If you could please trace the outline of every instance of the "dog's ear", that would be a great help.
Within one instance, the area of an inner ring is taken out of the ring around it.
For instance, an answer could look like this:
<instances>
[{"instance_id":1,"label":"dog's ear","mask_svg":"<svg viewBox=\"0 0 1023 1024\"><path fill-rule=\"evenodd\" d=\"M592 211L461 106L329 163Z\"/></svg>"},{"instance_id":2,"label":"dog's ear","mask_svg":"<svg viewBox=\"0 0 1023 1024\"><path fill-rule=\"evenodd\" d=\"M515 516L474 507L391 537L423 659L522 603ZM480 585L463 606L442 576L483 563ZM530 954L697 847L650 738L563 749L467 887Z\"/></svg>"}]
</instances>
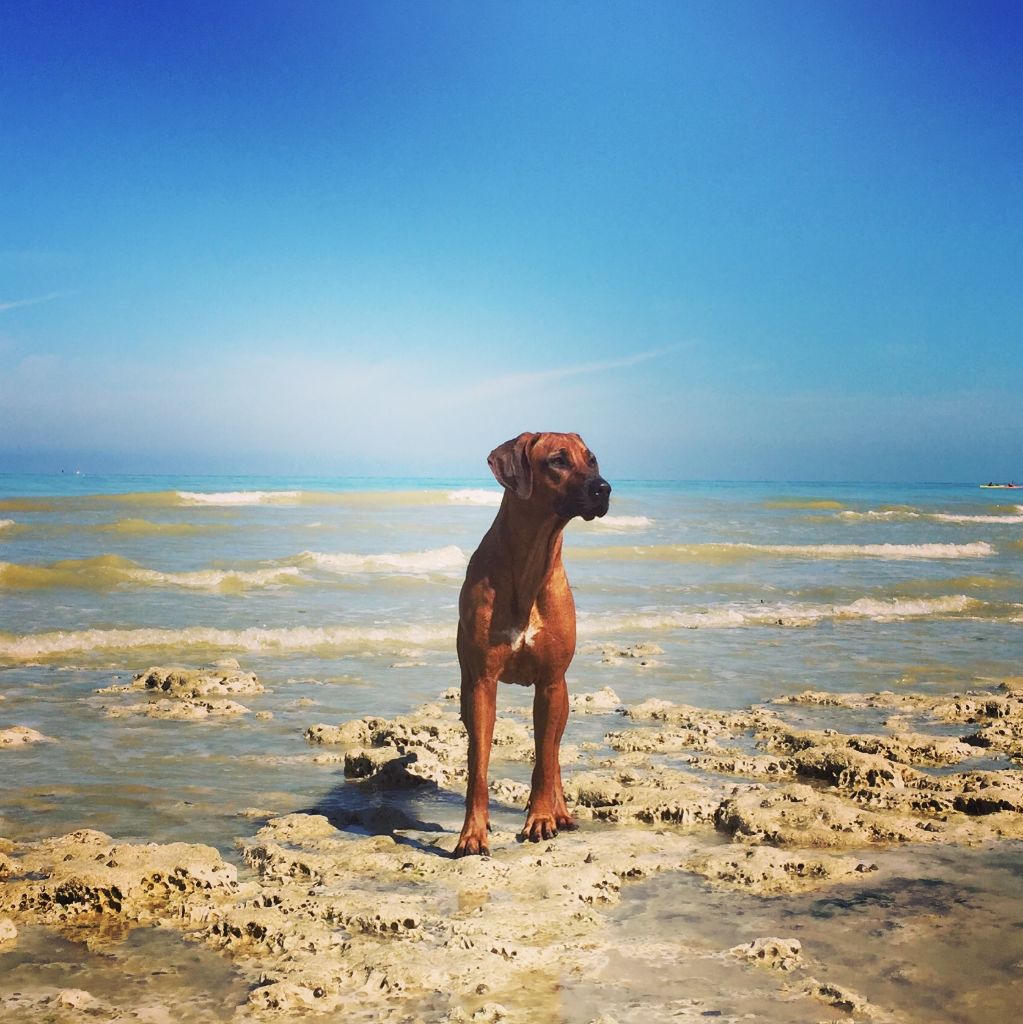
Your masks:
<instances>
[{"instance_id":1,"label":"dog's ear","mask_svg":"<svg viewBox=\"0 0 1023 1024\"><path fill-rule=\"evenodd\" d=\"M521 499L528 499L532 492L532 473L529 452L541 435L525 431L516 438L507 441L492 451L488 458L488 464L495 477L501 485Z\"/></svg>"}]
</instances>

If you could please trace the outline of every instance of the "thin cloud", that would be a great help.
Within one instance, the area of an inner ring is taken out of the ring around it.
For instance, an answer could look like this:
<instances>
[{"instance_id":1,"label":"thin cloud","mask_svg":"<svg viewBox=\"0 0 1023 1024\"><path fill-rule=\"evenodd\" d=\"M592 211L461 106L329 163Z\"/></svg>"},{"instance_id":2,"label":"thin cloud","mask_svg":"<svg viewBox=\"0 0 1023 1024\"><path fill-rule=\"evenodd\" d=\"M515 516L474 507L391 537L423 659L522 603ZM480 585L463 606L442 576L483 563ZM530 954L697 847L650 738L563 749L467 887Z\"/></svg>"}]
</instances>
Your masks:
<instances>
[{"instance_id":1,"label":"thin cloud","mask_svg":"<svg viewBox=\"0 0 1023 1024\"><path fill-rule=\"evenodd\" d=\"M0 302L0 312L4 312L9 310L27 306L35 305L61 298L69 294L66 292L53 292L42 296L4 302Z\"/></svg>"},{"instance_id":2,"label":"thin cloud","mask_svg":"<svg viewBox=\"0 0 1023 1024\"><path fill-rule=\"evenodd\" d=\"M565 378L597 373L629 367L656 359L688 346L692 343L677 343L666 347L640 352L614 359L588 362L521 373L514 373L484 380L470 387L467 393L468 397L476 399L519 390L525 387L544 384Z\"/></svg>"}]
</instances>

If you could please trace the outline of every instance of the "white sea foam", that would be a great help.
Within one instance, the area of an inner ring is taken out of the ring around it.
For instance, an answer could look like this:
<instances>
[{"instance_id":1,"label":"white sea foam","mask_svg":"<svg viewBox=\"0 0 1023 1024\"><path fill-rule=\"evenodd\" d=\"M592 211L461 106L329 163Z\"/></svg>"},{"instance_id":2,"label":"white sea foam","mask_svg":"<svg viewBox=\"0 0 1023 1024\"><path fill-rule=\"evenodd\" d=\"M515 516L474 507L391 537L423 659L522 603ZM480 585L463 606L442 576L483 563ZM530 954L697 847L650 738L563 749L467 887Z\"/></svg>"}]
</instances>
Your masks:
<instances>
[{"instance_id":1,"label":"white sea foam","mask_svg":"<svg viewBox=\"0 0 1023 1024\"><path fill-rule=\"evenodd\" d=\"M624 516L607 515L602 518L592 520L591 526L612 532L644 529L653 525L653 520L645 516Z\"/></svg>"},{"instance_id":2,"label":"white sea foam","mask_svg":"<svg viewBox=\"0 0 1023 1024\"><path fill-rule=\"evenodd\" d=\"M942 522L965 523L1015 524L1023 523L1023 508L1019 514L1014 515L968 514L936 513L931 518Z\"/></svg>"},{"instance_id":3,"label":"white sea foam","mask_svg":"<svg viewBox=\"0 0 1023 1024\"><path fill-rule=\"evenodd\" d=\"M15 526L15 521L10 519L0 519L0 530L10 527Z\"/></svg>"},{"instance_id":4,"label":"white sea foam","mask_svg":"<svg viewBox=\"0 0 1023 1024\"><path fill-rule=\"evenodd\" d=\"M313 652L328 654L402 650L409 646L444 647L453 643L455 628L451 621L412 625L222 629L198 626L181 629L134 628L55 631L24 635L0 634L0 661L19 663L48 660L67 656L130 654L142 650L163 650L203 652L238 651L265 655ZM612 636L639 631L670 632L685 629L723 629L765 626L807 627L829 620L867 620L882 622L927 618L941 619L983 612L984 602L962 595L922 599L890 599L862 598L845 605L813 605L785 604L715 607L703 610L668 610L605 615L581 614L578 625L581 636ZM1008 621L1023 623L1019 616Z\"/></svg>"},{"instance_id":5,"label":"white sea foam","mask_svg":"<svg viewBox=\"0 0 1023 1024\"><path fill-rule=\"evenodd\" d=\"M181 501L187 504L207 506L250 506L270 504L293 503L301 497L302 491L244 491L222 492L202 492L180 491L176 492Z\"/></svg>"},{"instance_id":6,"label":"white sea foam","mask_svg":"<svg viewBox=\"0 0 1023 1024\"><path fill-rule=\"evenodd\" d=\"M416 552L370 554L302 552L296 559L299 565L337 574L404 574L419 575L433 573L450 573L461 572L467 564L467 556L458 546L450 545L445 547Z\"/></svg>"},{"instance_id":7,"label":"white sea foam","mask_svg":"<svg viewBox=\"0 0 1023 1024\"><path fill-rule=\"evenodd\" d=\"M500 506L503 495L502 491L481 488L477 489L468 488L447 492L447 500L453 504L460 504L494 506Z\"/></svg>"},{"instance_id":8,"label":"white sea foam","mask_svg":"<svg viewBox=\"0 0 1023 1024\"><path fill-rule=\"evenodd\" d=\"M104 590L127 585L150 587L177 587L189 589L205 589L238 590L297 582L302 572L295 566L279 566L253 570L214 569L180 572L167 572L146 568L126 558L115 555L102 555L90 558L65 560L47 565L0 562L0 589L26 589L35 590L77 588Z\"/></svg>"},{"instance_id":9,"label":"white sea foam","mask_svg":"<svg viewBox=\"0 0 1023 1024\"><path fill-rule=\"evenodd\" d=\"M702 562L712 564L725 564L745 559L771 557L799 558L821 560L874 559L882 560L947 559L985 558L996 552L990 543L980 541L960 544L925 543L913 544L863 544L768 545L741 542L721 543L583 547L573 549L572 559L585 558L589 560L610 559L673 562Z\"/></svg>"},{"instance_id":10,"label":"white sea foam","mask_svg":"<svg viewBox=\"0 0 1023 1024\"><path fill-rule=\"evenodd\" d=\"M678 610L630 613L607 616L580 616L579 631L581 635L610 635L637 630L668 631L683 629L716 629L766 625L811 626L823 621L867 619L877 622L895 621L913 618L943 618L980 610L984 603L963 594L924 599L889 599L861 598L846 605L812 605L784 604L745 606L730 606L690 611Z\"/></svg>"},{"instance_id":11,"label":"white sea foam","mask_svg":"<svg viewBox=\"0 0 1023 1024\"><path fill-rule=\"evenodd\" d=\"M884 521L897 521L918 519L922 517L922 513L905 509L885 509L883 510L870 510L864 511L844 510L839 513L840 517L849 520Z\"/></svg>"},{"instance_id":12,"label":"white sea foam","mask_svg":"<svg viewBox=\"0 0 1023 1024\"><path fill-rule=\"evenodd\" d=\"M240 589L270 586L296 582L301 576L301 571L296 567L285 566L251 571L227 570L203 570L188 572L163 572L141 568L124 570L124 582L156 586L181 587L191 589L228 589L236 587Z\"/></svg>"},{"instance_id":13,"label":"white sea foam","mask_svg":"<svg viewBox=\"0 0 1023 1024\"><path fill-rule=\"evenodd\" d=\"M377 650L399 650L409 645L433 645L452 643L454 636L454 623L442 625L378 627L340 626L333 627L251 628L232 630L197 626L180 629L137 628L133 629L93 629L39 633L20 636L0 633L0 660L23 662L52 659L67 655L128 653L141 650L208 651L237 651L262 654L320 651L329 653Z\"/></svg>"},{"instance_id":14,"label":"white sea foam","mask_svg":"<svg viewBox=\"0 0 1023 1024\"><path fill-rule=\"evenodd\" d=\"M912 544L878 544L856 545L832 544L810 545L738 545L771 554L788 555L811 558L836 559L864 557L891 560L916 559L952 559L986 557L994 554L994 548L987 541L959 544L926 543Z\"/></svg>"},{"instance_id":15,"label":"white sea foam","mask_svg":"<svg viewBox=\"0 0 1023 1024\"><path fill-rule=\"evenodd\" d=\"M838 514L840 518L855 521L906 521L924 519L936 522L968 524L972 523L989 524L1012 524L1023 523L1023 506L1017 506L1017 514L979 514L932 512L925 512L906 509L890 509L859 511L844 510Z\"/></svg>"}]
</instances>

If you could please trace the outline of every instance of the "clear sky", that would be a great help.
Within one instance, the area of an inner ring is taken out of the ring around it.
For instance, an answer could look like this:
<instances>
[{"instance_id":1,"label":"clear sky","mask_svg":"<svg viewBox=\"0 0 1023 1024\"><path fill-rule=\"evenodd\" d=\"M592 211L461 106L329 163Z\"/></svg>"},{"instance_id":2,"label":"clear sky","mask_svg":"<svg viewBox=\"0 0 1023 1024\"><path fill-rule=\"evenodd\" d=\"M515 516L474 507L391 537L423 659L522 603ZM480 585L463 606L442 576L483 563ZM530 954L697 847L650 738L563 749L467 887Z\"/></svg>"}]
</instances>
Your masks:
<instances>
[{"instance_id":1,"label":"clear sky","mask_svg":"<svg viewBox=\"0 0 1023 1024\"><path fill-rule=\"evenodd\" d=\"M1023 477L1023 6L1016 2L543 2L156 2L4 2L0 13L0 470L477 475L493 445L525 429L580 431L612 477L808 480L965 480Z\"/></svg>"}]
</instances>

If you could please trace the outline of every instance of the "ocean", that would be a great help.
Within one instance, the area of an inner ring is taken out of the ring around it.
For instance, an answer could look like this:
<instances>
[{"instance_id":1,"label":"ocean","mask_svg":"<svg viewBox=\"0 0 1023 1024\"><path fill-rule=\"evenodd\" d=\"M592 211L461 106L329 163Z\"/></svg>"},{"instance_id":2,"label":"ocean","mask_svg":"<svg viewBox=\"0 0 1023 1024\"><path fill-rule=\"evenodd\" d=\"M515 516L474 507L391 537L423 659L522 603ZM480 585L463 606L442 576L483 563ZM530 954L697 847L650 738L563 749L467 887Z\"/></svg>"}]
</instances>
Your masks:
<instances>
[{"instance_id":1,"label":"ocean","mask_svg":"<svg viewBox=\"0 0 1023 1024\"><path fill-rule=\"evenodd\" d=\"M0 475L0 726L27 726L56 741L0 751L0 836L18 843L92 827L126 842L205 842L231 857L237 838L252 834L262 822L245 809L271 807L276 813L359 803L335 765L316 763L303 732L315 723L405 714L459 683L454 647L458 592L467 560L494 517L501 491L490 480L339 480L273 477L62 477ZM625 705L655 698L707 708L741 709L802 691L952 693L995 686L1023 665L1023 504L1016 491L980 490L976 485L678 483L615 480L610 512L605 519L568 525L563 555L578 609L579 646L568 680L572 693L611 687ZM877 982L882 996L908 1020L995 1020L1018 978L984 966L992 914L1004 914L1008 945L1023 959L1018 896L1001 891L1023 873L1023 852L1007 842L996 849L929 852L924 878L949 886L970 877L972 897L943 905L944 924L959 923L969 976L944 978L928 1011L896 981ZM254 712L231 720L190 723L108 715L112 697L95 693L153 665L199 666L227 658L258 675L267 692L241 700ZM682 876L637 886L616 911L622 933L656 926L657 906L690 907L683 926L718 931L737 904ZM49 939L30 931L16 952L0 953L11 984L46 962ZM457 833L463 808L457 793L424 794L419 816ZM601 744L607 721L573 716L565 741ZM884 945L845 954L856 973L882 977ZM866 931L889 910L868 904L846 908L842 927ZM61 946L60 959L101 989L104 966ZM658 649L644 664L607 654L638 645ZM985 928L971 939L969 902L986 906ZM529 692L505 685L499 702L526 705ZM855 728L856 711L832 711L837 728ZM936 929L923 943L940 963L941 936ZM821 924L823 911L804 896L806 919ZM842 908L829 907L826 919L833 941ZM753 901L742 913L772 916L767 902ZM497 809L497 817L513 828L522 813ZM565 1020L582 1019L583 995ZM660 978L670 988L688 980Z\"/></svg>"}]
</instances>

